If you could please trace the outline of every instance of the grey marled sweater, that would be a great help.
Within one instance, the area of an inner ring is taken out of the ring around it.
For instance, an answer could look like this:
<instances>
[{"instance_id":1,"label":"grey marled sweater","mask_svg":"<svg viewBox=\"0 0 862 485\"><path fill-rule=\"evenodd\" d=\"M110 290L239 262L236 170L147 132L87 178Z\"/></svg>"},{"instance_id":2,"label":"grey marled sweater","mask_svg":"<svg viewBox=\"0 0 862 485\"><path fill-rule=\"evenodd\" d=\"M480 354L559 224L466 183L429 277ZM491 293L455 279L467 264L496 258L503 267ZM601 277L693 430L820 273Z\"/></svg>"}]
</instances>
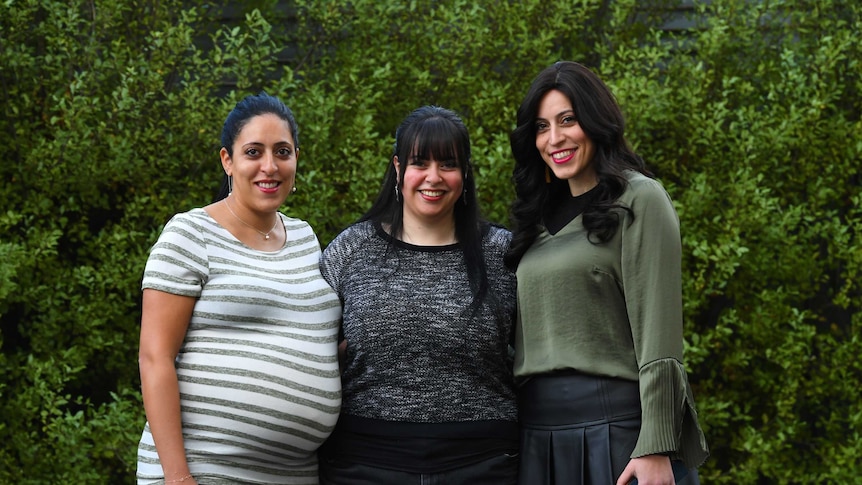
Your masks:
<instances>
[{"instance_id":1,"label":"grey marled sweater","mask_svg":"<svg viewBox=\"0 0 862 485\"><path fill-rule=\"evenodd\" d=\"M480 311L471 318L470 306L472 298L460 245L421 247L397 241L390 248L388 235L374 222L362 222L347 228L324 251L321 264L322 274L338 294L343 304L343 329L347 344L346 366L343 372L343 396L342 413L359 417L393 421L430 423L496 420L517 421L511 362L506 348L512 331L516 291L515 275L504 267L502 259L511 239L510 231L492 226L483 241L489 281L489 296ZM501 305L503 318L497 318L492 305L495 300Z\"/></svg>"}]
</instances>

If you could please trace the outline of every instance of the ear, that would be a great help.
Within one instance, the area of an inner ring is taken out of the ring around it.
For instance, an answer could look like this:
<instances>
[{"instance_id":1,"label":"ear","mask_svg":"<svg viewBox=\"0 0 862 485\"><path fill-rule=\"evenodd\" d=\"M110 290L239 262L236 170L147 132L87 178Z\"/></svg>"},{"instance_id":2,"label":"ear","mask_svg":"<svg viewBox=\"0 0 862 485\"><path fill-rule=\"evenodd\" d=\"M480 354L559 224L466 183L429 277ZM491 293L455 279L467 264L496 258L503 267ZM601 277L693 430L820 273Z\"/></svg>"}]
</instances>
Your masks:
<instances>
[{"instance_id":1,"label":"ear","mask_svg":"<svg viewBox=\"0 0 862 485\"><path fill-rule=\"evenodd\" d=\"M225 172L228 176L232 176L232 161L230 156L226 148L222 147L219 153L220 155L222 165Z\"/></svg>"},{"instance_id":2,"label":"ear","mask_svg":"<svg viewBox=\"0 0 862 485\"><path fill-rule=\"evenodd\" d=\"M398 157L396 154L392 159L392 163L393 163L396 174L396 184L400 179L400 170Z\"/></svg>"}]
</instances>

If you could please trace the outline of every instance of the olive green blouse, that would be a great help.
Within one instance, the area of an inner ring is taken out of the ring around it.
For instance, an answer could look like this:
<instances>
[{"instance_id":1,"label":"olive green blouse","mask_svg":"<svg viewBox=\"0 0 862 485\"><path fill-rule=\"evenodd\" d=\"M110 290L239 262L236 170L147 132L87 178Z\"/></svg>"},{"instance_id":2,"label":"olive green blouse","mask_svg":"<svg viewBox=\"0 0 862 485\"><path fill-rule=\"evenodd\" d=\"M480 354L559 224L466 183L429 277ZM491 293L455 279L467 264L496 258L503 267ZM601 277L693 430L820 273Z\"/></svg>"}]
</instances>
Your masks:
<instances>
[{"instance_id":1,"label":"olive green blouse","mask_svg":"<svg viewBox=\"0 0 862 485\"><path fill-rule=\"evenodd\" d=\"M707 444L699 425L691 389L683 363L681 264L681 244L678 217L668 195L660 183L630 170L627 174L629 185L619 200L620 204L629 207L635 216L620 210L620 224L614 237L604 244L589 243L580 214L553 236L544 229L523 257L517 270L518 292L515 375L518 380L558 370L571 369L590 374L628 379L639 382L642 412L641 431L632 458L664 452L694 468L708 457Z\"/></svg>"}]
</instances>

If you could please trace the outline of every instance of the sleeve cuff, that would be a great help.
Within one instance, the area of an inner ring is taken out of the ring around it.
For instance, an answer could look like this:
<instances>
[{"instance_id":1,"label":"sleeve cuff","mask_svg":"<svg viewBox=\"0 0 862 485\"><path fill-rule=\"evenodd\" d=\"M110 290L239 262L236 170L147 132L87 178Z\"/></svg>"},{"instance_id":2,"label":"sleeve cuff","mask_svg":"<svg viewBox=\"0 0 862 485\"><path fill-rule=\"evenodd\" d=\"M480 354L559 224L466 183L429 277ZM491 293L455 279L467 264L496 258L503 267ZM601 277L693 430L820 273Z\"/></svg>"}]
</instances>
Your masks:
<instances>
[{"instance_id":1,"label":"sleeve cuff","mask_svg":"<svg viewBox=\"0 0 862 485\"><path fill-rule=\"evenodd\" d=\"M662 359L650 363L641 368L639 374L639 383L641 399L642 421L639 438L631 457L634 458L653 454L670 454L671 458L681 460L689 467L693 468L702 465L709 453L706 441L699 424L691 388L683 364L675 359Z\"/></svg>"}]
</instances>

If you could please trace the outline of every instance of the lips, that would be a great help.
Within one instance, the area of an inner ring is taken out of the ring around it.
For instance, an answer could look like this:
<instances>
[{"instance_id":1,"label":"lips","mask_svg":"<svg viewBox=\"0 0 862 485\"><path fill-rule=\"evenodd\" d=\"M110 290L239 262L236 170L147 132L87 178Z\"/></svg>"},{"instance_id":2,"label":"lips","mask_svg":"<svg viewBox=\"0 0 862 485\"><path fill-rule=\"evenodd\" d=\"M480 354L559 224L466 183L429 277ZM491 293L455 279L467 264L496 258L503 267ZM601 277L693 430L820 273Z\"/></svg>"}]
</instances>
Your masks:
<instances>
[{"instance_id":1,"label":"lips","mask_svg":"<svg viewBox=\"0 0 862 485\"><path fill-rule=\"evenodd\" d=\"M420 190L419 192L423 195L430 198L435 198L443 196L444 192L445 191L435 190Z\"/></svg>"},{"instance_id":2,"label":"lips","mask_svg":"<svg viewBox=\"0 0 862 485\"><path fill-rule=\"evenodd\" d=\"M566 163L571 160L574 156L576 149L568 149L566 150L562 150L552 153L551 154L551 158L555 164L562 164Z\"/></svg>"},{"instance_id":3,"label":"lips","mask_svg":"<svg viewBox=\"0 0 862 485\"><path fill-rule=\"evenodd\" d=\"M255 183L255 185L260 188L263 192L270 193L276 192L281 184L281 182L275 181L260 181Z\"/></svg>"}]
</instances>

